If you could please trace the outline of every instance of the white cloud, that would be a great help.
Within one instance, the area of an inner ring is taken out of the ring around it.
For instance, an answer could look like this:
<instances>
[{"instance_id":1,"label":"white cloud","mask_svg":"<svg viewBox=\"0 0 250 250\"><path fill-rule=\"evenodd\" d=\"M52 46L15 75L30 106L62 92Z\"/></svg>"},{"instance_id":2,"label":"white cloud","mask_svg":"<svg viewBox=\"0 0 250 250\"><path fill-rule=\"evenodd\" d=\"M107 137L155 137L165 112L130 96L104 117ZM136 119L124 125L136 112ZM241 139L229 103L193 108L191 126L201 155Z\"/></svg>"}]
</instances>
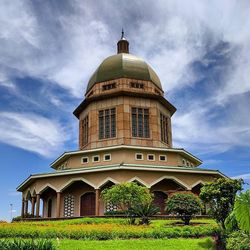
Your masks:
<instances>
[{"instance_id":1,"label":"white cloud","mask_svg":"<svg viewBox=\"0 0 250 250\"><path fill-rule=\"evenodd\" d=\"M23 114L11 112L0 112L0 141L7 144L24 149L29 151L34 152L46 157L50 157L61 151L64 143L68 138L64 130L59 123L51 119L36 115L32 114Z\"/></svg>"},{"instance_id":2,"label":"white cloud","mask_svg":"<svg viewBox=\"0 0 250 250\"><path fill-rule=\"evenodd\" d=\"M14 190L10 190L8 193L9 196L21 196L21 193Z\"/></svg>"},{"instance_id":3,"label":"white cloud","mask_svg":"<svg viewBox=\"0 0 250 250\"><path fill-rule=\"evenodd\" d=\"M246 174L239 175L231 177L233 179L240 179L240 178L244 180L250 180L250 173L246 173Z\"/></svg>"},{"instance_id":4,"label":"white cloud","mask_svg":"<svg viewBox=\"0 0 250 250\"><path fill-rule=\"evenodd\" d=\"M16 92L17 91L17 87L16 86L13 82L7 81L3 81L1 82L0 80L0 87L3 87L8 89L13 92Z\"/></svg>"},{"instance_id":5,"label":"white cloud","mask_svg":"<svg viewBox=\"0 0 250 250\"><path fill-rule=\"evenodd\" d=\"M206 53L215 49L219 43L228 43L229 49L225 52L217 50L215 54L224 53L228 60L226 65L220 65L221 79L215 79L211 76L212 80L219 83L211 87L209 94L201 100L188 100L173 118L174 133L173 137L177 146L197 149L204 153L223 152L235 146L249 146L250 137L249 132L250 121L247 114L247 110L242 109L242 95L250 92L250 82L248 78L250 70L250 18L249 14L250 8L249 1L226 0L194 1L171 0L165 1L145 1L145 4L135 3L131 5L121 2L94 2L70 1L66 7L51 9L49 4L41 1L42 7L26 1L5 1L0 2L0 79L4 79L5 87L11 88L11 76L28 76L48 80L69 90L71 94L81 98L88 79L103 58L115 52L115 42L114 37L119 37L115 32L123 26L127 32L131 50L135 54L145 58L153 67L160 77L165 91L169 94L174 94L185 87L191 87L204 77L202 73L192 68L194 61L209 66L215 59L209 59L205 57ZM57 106L61 106L61 100L52 98L48 95L51 101ZM238 99L233 103L237 108L228 107L229 102L234 96ZM227 113L226 117L220 116L221 111ZM248 100L245 106L250 105Z\"/></svg>"},{"instance_id":6,"label":"white cloud","mask_svg":"<svg viewBox=\"0 0 250 250\"><path fill-rule=\"evenodd\" d=\"M76 11L74 16L58 12L56 17L51 16L49 8L43 8L43 15L48 15L45 20L38 14L39 10L35 11L33 4L26 1L4 1L0 3L0 27L1 31L0 38L0 71L7 79L13 76L26 76L39 78L53 82L71 91L72 94L78 97L82 97L84 88L91 74L101 59L110 53L107 42L109 35L107 26L103 23L90 17L83 15L87 7Z\"/></svg>"},{"instance_id":7,"label":"white cloud","mask_svg":"<svg viewBox=\"0 0 250 250\"><path fill-rule=\"evenodd\" d=\"M240 105L236 106L224 115L218 112L214 112L216 106L210 101L206 102L202 100L192 101L192 104L188 105L188 109L173 116L173 133L174 143L176 147L186 147L202 154L221 153L226 151L234 147L250 147L250 118L246 115L248 114L247 107L244 108Z\"/></svg>"}]
</instances>

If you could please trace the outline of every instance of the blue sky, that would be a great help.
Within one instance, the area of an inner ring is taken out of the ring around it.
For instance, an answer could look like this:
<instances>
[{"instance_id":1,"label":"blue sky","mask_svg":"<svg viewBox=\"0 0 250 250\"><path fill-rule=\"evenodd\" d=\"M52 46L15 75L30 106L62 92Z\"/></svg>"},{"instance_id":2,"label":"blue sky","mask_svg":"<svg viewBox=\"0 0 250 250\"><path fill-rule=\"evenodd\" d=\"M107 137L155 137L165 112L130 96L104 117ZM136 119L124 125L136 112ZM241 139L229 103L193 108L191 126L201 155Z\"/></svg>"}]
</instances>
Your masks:
<instances>
[{"instance_id":1,"label":"blue sky","mask_svg":"<svg viewBox=\"0 0 250 250\"><path fill-rule=\"evenodd\" d=\"M62 152L77 149L78 126L77 119L72 115L72 111L82 101L88 79L99 64L106 57L115 53L122 26L130 43L130 53L143 57L158 73L165 91L166 98L177 107L177 113L172 117L174 147L183 147L205 161L203 167L220 170L231 177L241 177L250 182L250 83L249 79L250 67L250 1L223 0L195 1L114 1L90 1L64 0L39 1L1 0L0 5L0 154L1 158L0 193L0 219L10 219L10 203L13 204L14 215L20 214L21 195L15 191L16 187L32 173L52 171L48 165Z\"/></svg>"}]
</instances>

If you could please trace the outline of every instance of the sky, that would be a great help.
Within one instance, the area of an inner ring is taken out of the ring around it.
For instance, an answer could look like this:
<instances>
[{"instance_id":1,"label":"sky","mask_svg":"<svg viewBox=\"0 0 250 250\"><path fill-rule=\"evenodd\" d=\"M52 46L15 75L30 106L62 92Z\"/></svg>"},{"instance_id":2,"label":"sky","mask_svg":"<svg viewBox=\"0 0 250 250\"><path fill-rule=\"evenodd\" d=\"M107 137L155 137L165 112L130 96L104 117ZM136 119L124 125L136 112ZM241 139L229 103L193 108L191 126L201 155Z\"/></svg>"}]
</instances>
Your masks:
<instances>
[{"instance_id":1,"label":"sky","mask_svg":"<svg viewBox=\"0 0 250 250\"><path fill-rule=\"evenodd\" d=\"M13 204L13 216L20 215L21 194L16 191L16 187L31 174L52 171L48 165L63 152L78 149L78 120L71 114L83 99L88 80L102 60L116 52L116 44L120 37L122 27L130 44L130 52L145 59L154 69L160 78L165 92L165 97L178 109L172 118L174 147L184 148L202 159L204 168L217 169L233 178L243 178L246 182L250 182L250 82L249 78L250 68L250 2L246 0L208 0L200 1L164 0L124 1L112 0L108 1L86 0L0 0L0 154L1 158L0 191L0 220L10 220L10 204Z\"/></svg>"}]
</instances>

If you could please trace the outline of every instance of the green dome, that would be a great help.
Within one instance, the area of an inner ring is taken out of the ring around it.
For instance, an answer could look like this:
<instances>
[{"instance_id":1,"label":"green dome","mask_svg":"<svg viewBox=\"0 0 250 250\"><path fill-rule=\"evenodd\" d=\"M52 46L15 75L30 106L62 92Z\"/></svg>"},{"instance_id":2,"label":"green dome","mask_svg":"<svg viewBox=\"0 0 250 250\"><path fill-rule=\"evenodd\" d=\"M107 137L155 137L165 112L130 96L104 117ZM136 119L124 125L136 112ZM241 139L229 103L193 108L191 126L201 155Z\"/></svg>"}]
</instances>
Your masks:
<instances>
[{"instance_id":1,"label":"green dome","mask_svg":"<svg viewBox=\"0 0 250 250\"><path fill-rule=\"evenodd\" d=\"M159 78L153 69L142 59L136 56L126 53L121 53L114 55L107 58L103 61L91 77L88 83L86 93L93 87L95 83L97 83L105 81L112 80L124 77L141 80L151 81L162 90L161 82Z\"/></svg>"}]
</instances>

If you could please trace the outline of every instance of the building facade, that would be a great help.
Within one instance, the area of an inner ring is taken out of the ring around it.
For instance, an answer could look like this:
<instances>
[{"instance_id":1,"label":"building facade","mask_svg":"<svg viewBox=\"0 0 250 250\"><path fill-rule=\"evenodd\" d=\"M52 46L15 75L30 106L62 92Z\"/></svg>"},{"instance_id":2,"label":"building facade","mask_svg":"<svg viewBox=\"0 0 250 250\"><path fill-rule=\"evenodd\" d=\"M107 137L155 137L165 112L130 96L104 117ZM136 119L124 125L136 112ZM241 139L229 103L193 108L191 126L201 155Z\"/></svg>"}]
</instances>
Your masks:
<instances>
[{"instance_id":1,"label":"building facade","mask_svg":"<svg viewBox=\"0 0 250 250\"><path fill-rule=\"evenodd\" d=\"M117 54L107 58L101 63L88 82L85 98L73 113L79 121L79 149L75 151L65 152L52 163L53 172L32 175L28 178L16 189L22 193L22 216L25 217L29 213L37 217L51 218L89 216L98 216L117 209L111 204L104 204L100 195L102 190L118 183L127 182L136 182L150 189L154 196L154 203L159 206L162 214L164 214L164 205L170 193L188 191L198 194L203 183L224 176L220 171L198 168L203 162L183 148L173 148L172 139L171 118L177 109L165 98L160 80L154 70L142 59L129 53L129 43L123 35L117 44Z\"/></svg>"}]
</instances>

